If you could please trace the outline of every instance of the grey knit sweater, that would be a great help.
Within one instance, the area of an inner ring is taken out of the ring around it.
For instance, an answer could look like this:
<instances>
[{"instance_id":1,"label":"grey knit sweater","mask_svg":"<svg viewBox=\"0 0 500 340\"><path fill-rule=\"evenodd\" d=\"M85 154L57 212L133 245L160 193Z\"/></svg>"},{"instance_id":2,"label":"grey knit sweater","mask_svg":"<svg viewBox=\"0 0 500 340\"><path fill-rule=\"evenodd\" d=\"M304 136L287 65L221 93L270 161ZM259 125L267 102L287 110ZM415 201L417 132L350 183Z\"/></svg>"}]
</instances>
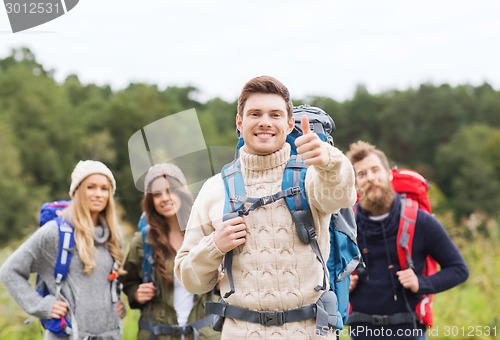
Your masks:
<instances>
[{"instance_id":1,"label":"grey knit sweater","mask_svg":"<svg viewBox=\"0 0 500 340\"><path fill-rule=\"evenodd\" d=\"M59 244L59 236L58 227L56 221L51 221L39 229L8 258L0 269L0 280L20 307L33 316L43 319L50 319L52 306L56 299L55 295L56 289L53 273L58 254ZM83 273L83 264L79 258L78 253L74 251L71 261L68 275L62 284L61 294L68 304L70 309L76 320L80 339L85 335L97 335L116 330L115 336L106 336L101 339L119 339L120 320L115 307L111 300L111 285L107 277L112 271L114 261L104 244L110 236L108 227L97 226L94 233L96 267L90 276ZM47 284L50 294L43 298L37 293L28 280L31 273L38 273ZM43 339L62 339L47 331Z\"/></svg>"}]
</instances>

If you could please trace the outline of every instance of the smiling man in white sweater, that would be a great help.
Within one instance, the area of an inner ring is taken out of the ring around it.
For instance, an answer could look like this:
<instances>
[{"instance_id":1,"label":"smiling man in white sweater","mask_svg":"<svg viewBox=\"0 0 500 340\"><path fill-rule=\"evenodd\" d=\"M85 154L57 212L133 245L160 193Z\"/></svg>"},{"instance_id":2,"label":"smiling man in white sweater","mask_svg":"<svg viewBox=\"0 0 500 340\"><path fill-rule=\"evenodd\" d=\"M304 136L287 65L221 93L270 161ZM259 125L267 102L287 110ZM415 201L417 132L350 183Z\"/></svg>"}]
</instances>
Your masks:
<instances>
[{"instance_id":1,"label":"smiling man in white sweater","mask_svg":"<svg viewBox=\"0 0 500 340\"><path fill-rule=\"evenodd\" d=\"M187 290L193 293L204 293L211 290L217 282L218 269L225 255L233 249L232 268L235 292L225 300L228 305L255 312L266 311L286 312L314 305L324 292L315 288L323 282L323 268L309 244L305 244L298 238L294 223L285 202L281 199L253 211L249 214L222 221L225 200L224 185L220 173L205 182L194 204L187 228L184 242L175 259L175 273ZM290 146L285 139L294 127L293 106L287 88L275 78L263 76L251 79L244 87L239 97L236 125L245 142L240 151L241 171L247 196L257 198L275 194L281 190L284 169L290 157ZM348 160L340 150L321 141L317 134L310 132L308 118L302 117L303 135L296 139L297 152L308 167L305 180L305 188L312 213L319 246L322 254L329 254L329 216L341 208L352 206L355 202L354 172ZM289 338L313 338L318 337L315 316L295 321L266 324L246 321L242 318L226 317L222 331L222 339ZM220 283L221 292L230 291L227 274ZM334 332L328 332L327 336L335 338Z\"/></svg>"}]
</instances>

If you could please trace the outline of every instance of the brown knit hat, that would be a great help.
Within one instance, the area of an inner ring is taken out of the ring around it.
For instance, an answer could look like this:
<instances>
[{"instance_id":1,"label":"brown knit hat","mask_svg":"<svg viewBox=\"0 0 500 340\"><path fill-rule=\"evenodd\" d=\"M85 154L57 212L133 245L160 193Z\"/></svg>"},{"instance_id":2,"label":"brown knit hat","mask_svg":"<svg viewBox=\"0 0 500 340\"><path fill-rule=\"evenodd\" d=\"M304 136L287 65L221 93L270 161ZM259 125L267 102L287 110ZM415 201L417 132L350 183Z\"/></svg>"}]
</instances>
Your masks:
<instances>
[{"instance_id":1,"label":"brown knit hat","mask_svg":"<svg viewBox=\"0 0 500 340\"><path fill-rule=\"evenodd\" d=\"M148 188L154 179L164 176L168 176L173 178L180 182L182 186L187 186L187 182L185 177L183 173L180 168L173 164L161 163L150 167L144 178L144 194L147 194Z\"/></svg>"}]
</instances>

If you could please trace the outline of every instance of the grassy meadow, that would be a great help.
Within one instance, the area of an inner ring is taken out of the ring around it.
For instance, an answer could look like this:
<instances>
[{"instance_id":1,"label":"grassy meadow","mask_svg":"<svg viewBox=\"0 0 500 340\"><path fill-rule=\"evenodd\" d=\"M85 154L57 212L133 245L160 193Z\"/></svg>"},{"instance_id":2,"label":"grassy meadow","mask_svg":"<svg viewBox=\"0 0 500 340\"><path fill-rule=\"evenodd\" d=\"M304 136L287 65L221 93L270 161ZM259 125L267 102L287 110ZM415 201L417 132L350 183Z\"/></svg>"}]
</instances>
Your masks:
<instances>
[{"instance_id":1,"label":"grassy meadow","mask_svg":"<svg viewBox=\"0 0 500 340\"><path fill-rule=\"evenodd\" d=\"M434 326L428 331L428 339L500 339L500 295L499 291L500 283L500 227L497 222L491 222L475 225L457 226L447 216L440 218L447 227L450 234L460 249L467 262L470 272L470 276L466 283L445 292L435 295L434 302ZM29 317L15 303L0 284L0 340L43 339L41 327L36 319L31 323L25 326L24 321ZM137 310L129 310L124 320L124 339L135 339L137 332L137 320L139 315ZM13 244L0 251L0 263L3 263L18 244ZM349 339L345 335L340 339Z\"/></svg>"},{"instance_id":2,"label":"grassy meadow","mask_svg":"<svg viewBox=\"0 0 500 340\"><path fill-rule=\"evenodd\" d=\"M428 339L437 339L441 340L452 339L458 340L463 339L500 339L500 225L493 220L486 223L471 223L464 225L455 225L450 216L443 216L438 218L447 226L448 231L460 250L466 261L469 268L469 279L464 283L450 290L434 295L433 307L434 315L434 326L426 332ZM341 340L347 340L348 336L341 336Z\"/></svg>"}]
</instances>

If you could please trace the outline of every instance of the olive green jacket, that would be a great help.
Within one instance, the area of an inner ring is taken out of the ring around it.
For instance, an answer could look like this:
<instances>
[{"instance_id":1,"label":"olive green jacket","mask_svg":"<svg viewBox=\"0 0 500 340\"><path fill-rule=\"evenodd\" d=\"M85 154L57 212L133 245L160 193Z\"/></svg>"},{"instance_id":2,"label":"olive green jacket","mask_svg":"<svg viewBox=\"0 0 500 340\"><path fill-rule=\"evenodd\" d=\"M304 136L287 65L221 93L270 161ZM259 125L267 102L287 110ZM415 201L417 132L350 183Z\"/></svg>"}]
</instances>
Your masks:
<instances>
[{"instance_id":1,"label":"olive green jacket","mask_svg":"<svg viewBox=\"0 0 500 340\"><path fill-rule=\"evenodd\" d=\"M128 273L121 277L123 285L123 289L128 298L129 304L132 309L141 309L140 321L145 322L151 321L156 324L163 325L177 325L177 316L173 302L174 295L173 288L168 286L161 278L159 272L155 270L154 275L157 292L156 296L146 304L142 305L134 300L134 295L142 281L142 273L144 250L142 236L140 232L136 232L133 237L130 244L130 248L125 261L124 268ZM188 325L207 316L204 312L204 302L218 299L212 296L212 292L202 295L194 295L194 304L188 319ZM211 323L200 330L200 339L220 339L220 333L212 331ZM150 338L150 331L140 328L137 338L139 340ZM174 257L167 259L166 267L173 277L173 267ZM160 340L181 339L181 336L163 335L156 338ZM193 339L195 335L191 334L185 339ZM148 242L149 234L146 242Z\"/></svg>"}]
</instances>

